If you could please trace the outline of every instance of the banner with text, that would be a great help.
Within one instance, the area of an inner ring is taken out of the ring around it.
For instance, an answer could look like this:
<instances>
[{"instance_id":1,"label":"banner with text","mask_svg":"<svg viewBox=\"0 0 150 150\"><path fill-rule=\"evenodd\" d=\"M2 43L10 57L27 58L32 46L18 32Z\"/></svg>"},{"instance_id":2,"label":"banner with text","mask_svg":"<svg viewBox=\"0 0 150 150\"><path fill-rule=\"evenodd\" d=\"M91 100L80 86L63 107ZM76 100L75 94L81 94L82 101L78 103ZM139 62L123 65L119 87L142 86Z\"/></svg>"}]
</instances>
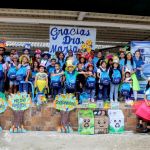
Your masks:
<instances>
[{"instance_id":1,"label":"banner with text","mask_svg":"<svg viewBox=\"0 0 150 150\"><path fill-rule=\"evenodd\" d=\"M55 54L55 52L60 51L61 51L65 54L66 54L68 50L72 50L75 54L78 50L79 49L83 49L80 47L84 47L84 48L89 46L88 44L90 40L92 43L92 47L90 47L94 50L95 49L96 33L96 29L94 28L87 28L75 27L57 26L51 26L49 31L50 41L50 46L49 51L51 54Z\"/></svg>"},{"instance_id":2,"label":"banner with text","mask_svg":"<svg viewBox=\"0 0 150 150\"><path fill-rule=\"evenodd\" d=\"M138 93L138 97L144 98L144 91L147 83L146 79L147 81L147 79L150 75L150 41L132 41L131 44L131 51L134 55L135 53L135 51L138 50L140 51L142 59L144 62L144 64L142 68L143 68L141 72L142 77L139 82L140 84L140 89L141 89Z\"/></svg>"}]
</instances>

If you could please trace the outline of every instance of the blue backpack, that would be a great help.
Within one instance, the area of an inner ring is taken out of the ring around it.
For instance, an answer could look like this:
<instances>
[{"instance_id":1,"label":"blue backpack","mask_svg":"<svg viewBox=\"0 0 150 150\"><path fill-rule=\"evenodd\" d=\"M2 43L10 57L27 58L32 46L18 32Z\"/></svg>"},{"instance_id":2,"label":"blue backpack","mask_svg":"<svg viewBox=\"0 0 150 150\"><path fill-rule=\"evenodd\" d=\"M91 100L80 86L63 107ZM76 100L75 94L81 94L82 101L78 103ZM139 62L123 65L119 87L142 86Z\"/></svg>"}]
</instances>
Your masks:
<instances>
[{"instance_id":1,"label":"blue backpack","mask_svg":"<svg viewBox=\"0 0 150 150\"><path fill-rule=\"evenodd\" d=\"M119 70L118 69L114 69L113 71L112 78L112 82L115 84L120 84L121 80L121 74Z\"/></svg>"},{"instance_id":2,"label":"blue backpack","mask_svg":"<svg viewBox=\"0 0 150 150\"><path fill-rule=\"evenodd\" d=\"M106 71L104 71L101 69L100 83L103 85L109 85L110 83L110 79L109 74L106 69Z\"/></svg>"},{"instance_id":3,"label":"blue backpack","mask_svg":"<svg viewBox=\"0 0 150 150\"><path fill-rule=\"evenodd\" d=\"M76 77L74 73L73 75L74 71L73 73L68 73L67 77L68 75L68 78L66 78L66 89L74 90L76 87Z\"/></svg>"},{"instance_id":4,"label":"blue backpack","mask_svg":"<svg viewBox=\"0 0 150 150\"><path fill-rule=\"evenodd\" d=\"M7 75L10 80L12 81L16 79L16 74L17 70L15 66L12 64L11 65Z\"/></svg>"},{"instance_id":5,"label":"blue backpack","mask_svg":"<svg viewBox=\"0 0 150 150\"><path fill-rule=\"evenodd\" d=\"M27 75L27 65L25 66L21 66L17 71L16 76L16 80L19 81L24 81Z\"/></svg>"},{"instance_id":6,"label":"blue backpack","mask_svg":"<svg viewBox=\"0 0 150 150\"><path fill-rule=\"evenodd\" d=\"M55 76L51 76L51 87L54 88L60 88L61 86L61 76L59 75ZM55 75L56 73L56 71L54 70Z\"/></svg>"},{"instance_id":7,"label":"blue backpack","mask_svg":"<svg viewBox=\"0 0 150 150\"><path fill-rule=\"evenodd\" d=\"M95 78L90 76L90 77L87 78L86 83L87 88L94 89L95 87L96 82Z\"/></svg>"},{"instance_id":8,"label":"blue backpack","mask_svg":"<svg viewBox=\"0 0 150 150\"><path fill-rule=\"evenodd\" d=\"M131 87L130 89L130 84L125 82L125 83L122 84L120 90L121 94L124 96L129 96L130 91Z\"/></svg>"},{"instance_id":9,"label":"blue backpack","mask_svg":"<svg viewBox=\"0 0 150 150\"><path fill-rule=\"evenodd\" d=\"M88 92L84 92L80 94L79 99L79 104L85 103L88 102L89 94L86 93Z\"/></svg>"},{"instance_id":10,"label":"blue backpack","mask_svg":"<svg viewBox=\"0 0 150 150\"><path fill-rule=\"evenodd\" d=\"M4 76L3 65L4 64L0 63L0 80L4 78Z\"/></svg>"}]
</instances>

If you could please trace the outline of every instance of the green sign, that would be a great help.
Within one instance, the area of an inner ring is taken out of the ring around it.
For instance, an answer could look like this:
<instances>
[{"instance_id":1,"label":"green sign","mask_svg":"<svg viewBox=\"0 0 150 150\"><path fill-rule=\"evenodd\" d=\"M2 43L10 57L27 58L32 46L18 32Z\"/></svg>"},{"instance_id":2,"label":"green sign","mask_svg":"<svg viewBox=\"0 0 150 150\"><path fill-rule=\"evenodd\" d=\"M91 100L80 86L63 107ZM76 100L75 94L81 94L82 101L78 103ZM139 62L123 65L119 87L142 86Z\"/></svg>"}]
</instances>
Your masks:
<instances>
[{"instance_id":1,"label":"green sign","mask_svg":"<svg viewBox=\"0 0 150 150\"><path fill-rule=\"evenodd\" d=\"M0 92L0 113L3 113L7 108L7 103L6 99L5 94Z\"/></svg>"},{"instance_id":2,"label":"green sign","mask_svg":"<svg viewBox=\"0 0 150 150\"><path fill-rule=\"evenodd\" d=\"M31 104L31 99L30 95L25 92L24 93L20 93L14 94L9 95L8 102L9 107L16 111L23 110L25 110L29 108Z\"/></svg>"},{"instance_id":3,"label":"green sign","mask_svg":"<svg viewBox=\"0 0 150 150\"><path fill-rule=\"evenodd\" d=\"M72 110L77 106L78 102L76 98L73 94L60 94L62 95L57 95L54 102L54 108L59 109L57 110L70 111Z\"/></svg>"}]
</instances>

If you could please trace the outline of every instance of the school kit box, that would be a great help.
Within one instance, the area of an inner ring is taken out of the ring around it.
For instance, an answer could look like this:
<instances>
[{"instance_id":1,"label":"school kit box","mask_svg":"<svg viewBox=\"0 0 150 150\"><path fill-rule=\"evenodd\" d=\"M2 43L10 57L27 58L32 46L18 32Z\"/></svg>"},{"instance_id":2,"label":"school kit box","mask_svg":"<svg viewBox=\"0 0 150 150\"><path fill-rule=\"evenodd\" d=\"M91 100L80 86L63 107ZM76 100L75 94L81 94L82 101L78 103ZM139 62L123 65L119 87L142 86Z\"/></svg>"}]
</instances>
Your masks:
<instances>
[{"instance_id":1,"label":"school kit box","mask_svg":"<svg viewBox=\"0 0 150 150\"><path fill-rule=\"evenodd\" d=\"M93 111L94 115L94 123L95 121L94 129L94 133L97 134L107 134L108 132L108 128L109 120L107 115L107 111L102 109L98 110L100 109L95 110Z\"/></svg>"},{"instance_id":2,"label":"school kit box","mask_svg":"<svg viewBox=\"0 0 150 150\"><path fill-rule=\"evenodd\" d=\"M94 118L93 111L91 110L80 110L78 113L78 132L81 134L89 135L94 134Z\"/></svg>"},{"instance_id":3,"label":"school kit box","mask_svg":"<svg viewBox=\"0 0 150 150\"><path fill-rule=\"evenodd\" d=\"M118 109L118 110L113 109L109 109L108 111L109 123L109 133L123 133L124 131L124 116L122 110Z\"/></svg>"}]
</instances>

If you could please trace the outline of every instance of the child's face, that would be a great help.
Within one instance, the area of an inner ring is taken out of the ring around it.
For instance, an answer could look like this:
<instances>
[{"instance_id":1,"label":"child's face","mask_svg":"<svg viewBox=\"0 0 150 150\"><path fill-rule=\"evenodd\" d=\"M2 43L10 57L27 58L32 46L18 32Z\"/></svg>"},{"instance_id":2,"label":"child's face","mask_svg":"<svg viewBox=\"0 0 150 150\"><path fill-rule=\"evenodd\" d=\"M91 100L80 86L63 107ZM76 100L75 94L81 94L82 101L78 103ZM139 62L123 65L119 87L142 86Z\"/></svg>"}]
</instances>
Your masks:
<instances>
[{"instance_id":1,"label":"child's face","mask_svg":"<svg viewBox=\"0 0 150 150\"><path fill-rule=\"evenodd\" d=\"M131 60L132 56L130 53L128 54L127 55L127 59L130 60Z\"/></svg>"},{"instance_id":2,"label":"child's face","mask_svg":"<svg viewBox=\"0 0 150 150\"><path fill-rule=\"evenodd\" d=\"M116 68L118 67L118 63L114 63L113 65L115 69Z\"/></svg>"},{"instance_id":3,"label":"child's face","mask_svg":"<svg viewBox=\"0 0 150 150\"><path fill-rule=\"evenodd\" d=\"M40 54L36 54L35 56L38 60L39 58L40 60L41 56Z\"/></svg>"},{"instance_id":4,"label":"child's face","mask_svg":"<svg viewBox=\"0 0 150 150\"><path fill-rule=\"evenodd\" d=\"M34 67L38 67L38 63L36 62L34 62Z\"/></svg>"},{"instance_id":5,"label":"child's face","mask_svg":"<svg viewBox=\"0 0 150 150\"><path fill-rule=\"evenodd\" d=\"M124 58L125 56L123 52L121 53L120 54L120 58Z\"/></svg>"},{"instance_id":6,"label":"child's face","mask_svg":"<svg viewBox=\"0 0 150 150\"><path fill-rule=\"evenodd\" d=\"M0 62L1 62L3 58L0 54Z\"/></svg>"},{"instance_id":7,"label":"child's face","mask_svg":"<svg viewBox=\"0 0 150 150\"><path fill-rule=\"evenodd\" d=\"M48 56L46 54L44 57L45 60L48 60Z\"/></svg>"},{"instance_id":8,"label":"child's face","mask_svg":"<svg viewBox=\"0 0 150 150\"><path fill-rule=\"evenodd\" d=\"M73 70L73 66L69 66L68 69L69 72L72 72Z\"/></svg>"},{"instance_id":9,"label":"child's face","mask_svg":"<svg viewBox=\"0 0 150 150\"><path fill-rule=\"evenodd\" d=\"M91 65L89 68L89 71L93 71L93 67Z\"/></svg>"},{"instance_id":10,"label":"child's face","mask_svg":"<svg viewBox=\"0 0 150 150\"><path fill-rule=\"evenodd\" d=\"M82 70L82 64L78 64L78 69L81 70Z\"/></svg>"},{"instance_id":11,"label":"child's face","mask_svg":"<svg viewBox=\"0 0 150 150\"><path fill-rule=\"evenodd\" d=\"M140 52L136 52L135 55L138 59L140 56Z\"/></svg>"},{"instance_id":12,"label":"child's face","mask_svg":"<svg viewBox=\"0 0 150 150\"><path fill-rule=\"evenodd\" d=\"M92 62L92 57L89 57L88 61L91 62Z\"/></svg>"},{"instance_id":13,"label":"child's face","mask_svg":"<svg viewBox=\"0 0 150 150\"><path fill-rule=\"evenodd\" d=\"M61 69L60 68L60 67L57 63L55 66L56 71L57 70Z\"/></svg>"},{"instance_id":14,"label":"child's face","mask_svg":"<svg viewBox=\"0 0 150 150\"><path fill-rule=\"evenodd\" d=\"M28 63L28 59L25 57L23 57L22 61L24 64Z\"/></svg>"},{"instance_id":15,"label":"child's face","mask_svg":"<svg viewBox=\"0 0 150 150\"><path fill-rule=\"evenodd\" d=\"M10 59L13 60L13 54L10 54Z\"/></svg>"},{"instance_id":16,"label":"child's face","mask_svg":"<svg viewBox=\"0 0 150 150\"><path fill-rule=\"evenodd\" d=\"M112 65L113 63L112 59L111 61L110 59L109 64Z\"/></svg>"},{"instance_id":17,"label":"child's face","mask_svg":"<svg viewBox=\"0 0 150 150\"><path fill-rule=\"evenodd\" d=\"M13 57L13 61L16 62L18 61L18 58L17 57Z\"/></svg>"},{"instance_id":18,"label":"child's face","mask_svg":"<svg viewBox=\"0 0 150 150\"><path fill-rule=\"evenodd\" d=\"M85 61L85 59L83 58L81 58L81 63L84 63Z\"/></svg>"},{"instance_id":19,"label":"child's face","mask_svg":"<svg viewBox=\"0 0 150 150\"><path fill-rule=\"evenodd\" d=\"M28 55L29 53L28 49L27 51L26 49L24 52L25 55Z\"/></svg>"},{"instance_id":20,"label":"child's face","mask_svg":"<svg viewBox=\"0 0 150 150\"><path fill-rule=\"evenodd\" d=\"M54 66L55 66L56 60L51 60L51 65Z\"/></svg>"},{"instance_id":21,"label":"child's face","mask_svg":"<svg viewBox=\"0 0 150 150\"><path fill-rule=\"evenodd\" d=\"M106 68L106 63L102 63L101 67L102 65L102 68Z\"/></svg>"},{"instance_id":22,"label":"child's face","mask_svg":"<svg viewBox=\"0 0 150 150\"><path fill-rule=\"evenodd\" d=\"M130 77L130 73L126 73L126 78Z\"/></svg>"},{"instance_id":23,"label":"child's face","mask_svg":"<svg viewBox=\"0 0 150 150\"><path fill-rule=\"evenodd\" d=\"M98 52L97 57L100 58L102 57L102 53L100 52Z\"/></svg>"},{"instance_id":24,"label":"child's face","mask_svg":"<svg viewBox=\"0 0 150 150\"><path fill-rule=\"evenodd\" d=\"M63 59L64 57L64 56L61 52L59 55L59 59Z\"/></svg>"},{"instance_id":25,"label":"child's face","mask_svg":"<svg viewBox=\"0 0 150 150\"><path fill-rule=\"evenodd\" d=\"M40 66L39 71L43 73L44 71L44 67L41 67Z\"/></svg>"},{"instance_id":26,"label":"child's face","mask_svg":"<svg viewBox=\"0 0 150 150\"><path fill-rule=\"evenodd\" d=\"M4 49L2 48L0 48L0 55L4 53Z\"/></svg>"}]
</instances>

